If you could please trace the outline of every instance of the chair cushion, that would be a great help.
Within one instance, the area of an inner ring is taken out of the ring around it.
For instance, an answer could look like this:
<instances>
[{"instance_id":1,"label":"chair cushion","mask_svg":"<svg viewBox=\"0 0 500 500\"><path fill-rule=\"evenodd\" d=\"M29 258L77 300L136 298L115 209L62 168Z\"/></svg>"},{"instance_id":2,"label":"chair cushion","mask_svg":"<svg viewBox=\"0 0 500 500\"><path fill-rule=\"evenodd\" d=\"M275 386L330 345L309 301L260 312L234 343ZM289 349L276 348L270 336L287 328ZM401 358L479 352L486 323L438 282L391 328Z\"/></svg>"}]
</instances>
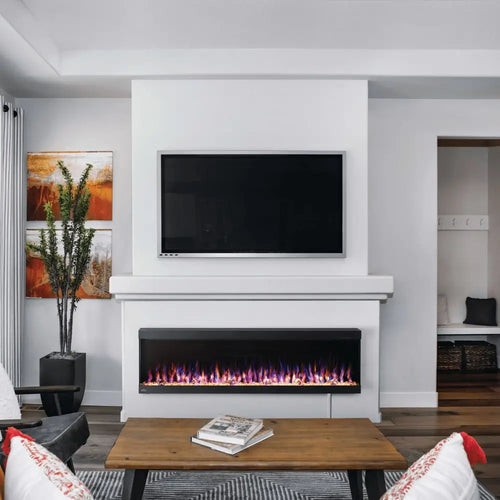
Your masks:
<instances>
[{"instance_id":1,"label":"chair cushion","mask_svg":"<svg viewBox=\"0 0 500 500\"><path fill-rule=\"evenodd\" d=\"M479 493L476 480L468 459L468 454L475 457L478 451L471 449L471 439L480 450L474 439L464 433L466 437L468 450L464 449L464 436L454 432L452 435L441 441L431 450L414 463L403 475L397 483L382 496L381 500L479 500Z\"/></svg>"},{"instance_id":2,"label":"chair cushion","mask_svg":"<svg viewBox=\"0 0 500 500\"><path fill-rule=\"evenodd\" d=\"M14 392L14 389L9 377L1 363L0 364L0 420L13 420L20 419L21 417L20 409L18 400Z\"/></svg>"},{"instance_id":3,"label":"chair cushion","mask_svg":"<svg viewBox=\"0 0 500 500\"><path fill-rule=\"evenodd\" d=\"M43 418L41 426L23 430L25 433L35 439L35 441L43 446L65 463L69 460L78 449L85 444L90 434L88 424L85 413L79 412L56 416Z\"/></svg>"},{"instance_id":4,"label":"chair cushion","mask_svg":"<svg viewBox=\"0 0 500 500\"><path fill-rule=\"evenodd\" d=\"M55 456L42 446L20 435L10 438L9 434L11 430L18 433L15 429L9 428L6 439L10 439L10 448L5 475L5 500L31 500L35 498L47 500L92 500L92 495L83 483Z\"/></svg>"}]
</instances>

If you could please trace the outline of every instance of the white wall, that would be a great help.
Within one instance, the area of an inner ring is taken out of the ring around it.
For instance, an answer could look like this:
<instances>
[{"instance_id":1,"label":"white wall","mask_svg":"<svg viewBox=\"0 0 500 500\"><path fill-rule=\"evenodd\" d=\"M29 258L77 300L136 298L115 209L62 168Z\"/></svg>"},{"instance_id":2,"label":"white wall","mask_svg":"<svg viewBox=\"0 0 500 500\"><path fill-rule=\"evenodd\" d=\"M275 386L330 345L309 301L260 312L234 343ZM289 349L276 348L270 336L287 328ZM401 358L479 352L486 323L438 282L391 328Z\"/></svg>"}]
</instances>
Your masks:
<instances>
[{"instance_id":1,"label":"white wall","mask_svg":"<svg viewBox=\"0 0 500 500\"><path fill-rule=\"evenodd\" d=\"M437 136L500 137L500 101L448 100L381 100L369 100L369 273L395 275L395 294L381 309L381 402L383 406L436 405L435 366L436 344L437 243ZM347 197L359 205L358 217L350 220L348 228L354 225L359 253L342 269L330 269L330 263L314 265L307 271L320 274L363 274L367 251L364 214L366 154L365 84L359 81L357 90L348 82L257 82L237 81L226 87L219 81L209 82L194 82L181 92L180 82L157 82L158 88L148 87L152 98L147 97L147 89L133 88L143 96L134 106L134 129L144 127L152 136L150 146L155 150L170 147L206 147L347 149L352 185ZM19 103L26 111L26 150L83 149L113 149L114 155L113 275L132 271L131 245L130 162L130 101L107 99L18 99ZM120 387L121 355L119 306L113 301L86 300L81 302L77 316L75 348L89 352L89 402L120 403L115 399ZM54 301L29 299L26 305L26 327L24 347L23 383L37 383L38 358L57 347L57 326ZM136 237L134 271L141 274L174 272L181 273L186 270L162 267L170 264L156 261L155 231L143 217L145 211L156 213L154 205L147 196L144 211L136 214L135 224L140 226L145 245ZM146 151L150 139L144 134L135 142L134 197L150 188L147 183L156 167L154 152ZM172 123L166 129L154 132L150 118ZM137 251L154 256L151 267L141 260ZM138 102L159 108L158 113L141 110ZM244 122L237 111L246 111L256 119ZM285 116L267 115L265 109L281 111ZM178 96L193 98L190 106ZM155 100L164 94L166 101L161 105ZM232 273L231 264L220 272ZM335 120L330 116L336 113L343 120ZM350 108L358 119L351 121ZM239 121L244 123L241 128L233 125ZM217 107L224 102L230 109ZM256 106L264 99L266 107ZM347 102L341 106L342 95ZM331 100L335 106L325 105Z\"/></svg>"},{"instance_id":2,"label":"white wall","mask_svg":"<svg viewBox=\"0 0 500 500\"><path fill-rule=\"evenodd\" d=\"M500 137L500 100L407 100L375 99L369 101L369 268L371 273L395 275L395 295L381 309L381 406L406 406L407 401L430 405L436 403L436 313L437 275L437 136L466 137Z\"/></svg>"},{"instance_id":3,"label":"white wall","mask_svg":"<svg viewBox=\"0 0 500 500\"><path fill-rule=\"evenodd\" d=\"M489 150L488 176L489 175L489 195L488 199L489 211L488 253L490 257L488 261L488 296L497 298L497 322L500 318L499 314L500 292L500 147L491 147Z\"/></svg>"},{"instance_id":4,"label":"white wall","mask_svg":"<svg viewBox=\"0 0 500 500\"><path fill-rule=\"evenodd\" d=\"M489 209L488 253L489 257L488 262L488 297L494 297L497 301L497 323L500 323L500 217L500 147L490 147L489 152L488 172L489 180L488 186L489 190L488 205L489 203ZM491 336L486 339L490 342L496 344L498 365L500 366L500 340L499 336Z\"/></svg>"},{"instance_id":5,"label":"white wall","mask_svg":"<svg viewBox=\"0 0 500 500\"><path fill-rule=\"evenodd\" d=\"M18 99L17 104L25 109L25 151L82 150L113 150L113 216L112 267L113 273L120 274L130 272L132 267L131 229L131 108L130 99ZM120 306L114 299L108 300L82 299L75 314L74 335L74 350L87 352L87 388L84 404L121 404L121 353ZM58 348L58 328L55 299L26 299L26 318L23 345L23 384L34 385L38 383L38 358Z\"/></svg>"},{"instance_id":6,"label":"white wall","mask_svg":"<svg viewBox=\"0 0 500 500\"><path fill-rule=\"evenodd\" d=\"M347 81L305 80L205 80L135 81L132 86L133 146L133 274L138 275L154 275L289 274L364 275L367 271L367 81ZM175 259L161 259L157 257L157 152L166 149L189 150L346 150L346 210L347 224L346 243L347 259Z\"/></svg>"},{"instance_id":7,"label":"white wall","mask_svg":"<svg viewBox=\"0 0 500 500\"><path fill-rule=\"evenodd\" d=\"M448 301L449 319L451 323L461 323L465 319L466 313L465 300L467 296L482 298L487 298L488 278L488 231L438 231L438 293L446 295ZM443 215L488 215L488 148L470 147L438 148L438 214Z\"/></svg>"},{"instance_id":8,"label":"white wall","mask_svg":"<svg viewBox=\"0 0 500 500\"><path fill-rule=\"evenodd\" d=\"M438 152L438 212L442 215L464 214L475 215L484 215L488 213L488 154L489 148L483 147L439 147Z\"/></svg>"}]
</instances>

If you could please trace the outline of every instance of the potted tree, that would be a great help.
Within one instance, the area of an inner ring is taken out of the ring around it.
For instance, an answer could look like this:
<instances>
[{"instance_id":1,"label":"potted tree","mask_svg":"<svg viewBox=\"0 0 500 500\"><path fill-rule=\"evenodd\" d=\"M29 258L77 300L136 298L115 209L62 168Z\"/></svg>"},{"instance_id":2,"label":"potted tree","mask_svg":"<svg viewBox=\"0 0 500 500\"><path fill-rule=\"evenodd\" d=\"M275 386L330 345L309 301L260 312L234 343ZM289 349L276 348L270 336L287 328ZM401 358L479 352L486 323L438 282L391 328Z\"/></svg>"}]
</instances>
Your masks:
<instances>
[{"instance_id":1,"label":"potted tree","mask_svg":"<svg viewBox=\"0 0 500 500\"><path fill-rule=\"evenodd\" d=\"M40 385L76 385L80 387L80 392L60 394L61 409L63 413L78 411L84 395L86 376L86 354L72 351L73 330L73 319L79 298L77 292L86 274L90 262L91 246L95 229L86 228L85 224L91 195L87 185L88 176L93 166L88 163L77 185L74 184L71 174L63 162L59 161L58 166L64 178L64 185L58 185L58 200L61 217L61 230L56 229L55 217L49 202L45 204L47 229L41 229L39 244L29 244L29 247L40 255L47 272L51 288L56 295L57 311L59 323L59 351L53 352L40 359ZM52 395L41 395L44 408L49 416L57 414ZM58 241L58 232L60 232L60 241Z\"/></svg>"}]
</instances>

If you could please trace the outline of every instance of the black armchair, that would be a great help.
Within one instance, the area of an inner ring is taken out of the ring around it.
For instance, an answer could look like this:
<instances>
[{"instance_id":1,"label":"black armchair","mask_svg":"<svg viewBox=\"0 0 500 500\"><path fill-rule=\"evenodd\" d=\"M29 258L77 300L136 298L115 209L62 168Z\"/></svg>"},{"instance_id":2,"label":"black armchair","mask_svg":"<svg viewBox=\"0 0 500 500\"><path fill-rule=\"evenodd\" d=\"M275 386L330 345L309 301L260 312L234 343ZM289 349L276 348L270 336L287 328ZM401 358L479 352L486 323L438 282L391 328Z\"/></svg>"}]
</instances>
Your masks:
<instances>
[{"instance_id":1,"label":"black armchair","mask_svg":"<svg viewBox=\"0 0 500 500\"><path fill-rule=\"evenodd\" d=\"M25 387L13 388L16 395L39 394L52 394L53 396L58 415L50 417L46 417L36 421L10 420L0 420L0 430L4 430L11 426L21 430L32 437L40 444L56 455L60 459L74 472L72 457L80 447L85 444L90 434L88 423L84 412L62 414L59 399L59 394L71 392L77 392L81 389L76 386L37 386L35 387ZM3 466L3 456L0 456L0 461Z\"/></svg>"}]
</instances>

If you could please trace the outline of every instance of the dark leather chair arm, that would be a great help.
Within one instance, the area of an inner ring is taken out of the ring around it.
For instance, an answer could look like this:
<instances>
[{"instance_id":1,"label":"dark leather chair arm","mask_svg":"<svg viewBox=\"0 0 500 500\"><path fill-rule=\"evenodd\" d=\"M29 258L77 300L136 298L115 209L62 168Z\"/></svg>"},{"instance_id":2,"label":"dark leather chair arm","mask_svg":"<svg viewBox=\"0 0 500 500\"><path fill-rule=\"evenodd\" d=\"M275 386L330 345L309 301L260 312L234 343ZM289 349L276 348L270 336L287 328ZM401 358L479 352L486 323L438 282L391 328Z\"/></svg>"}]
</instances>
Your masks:
<instances>
[{"instance_id":1,"label":"dark leather chair arm","mask_svg":"<svg viewBox=\"0 0 500 500\"><path fill-rule=\"evenodd\" d=\"M37 394L39 395L44 394L50 394L53 396L56 408L57 416L62 414L60 402L59 395L63 393L72 393L80 391L80 387L71 385L55 385L53 386L42 386L20 387L14 388L14 392L18 395Z\"/></svg>"},{"instance_id":2,"label":"dark leather chair arm","mask_svg":"<svg viewBox=\"0 0 500 500\"><path fill-rule=\"evenodd\" d=\"M76 392L80 391L80 386L64 385L56 385L52 386L42 386L20 387L14 387L15 394L19 395L36 394L47 394Z\"/></svg>"},{"instance_id":3,"label":"dark leather chair arm","mask_svg":"<svg viewBox=\"0 0 500 500\"><path fill-rule=\"evenodd\" d=\"M37 427L42 425L42 420L33 421L11 420L0 420L0 431L6 430L9 427L14 427L17 429L24 429Z\"/></svg>"}]
</instances>

